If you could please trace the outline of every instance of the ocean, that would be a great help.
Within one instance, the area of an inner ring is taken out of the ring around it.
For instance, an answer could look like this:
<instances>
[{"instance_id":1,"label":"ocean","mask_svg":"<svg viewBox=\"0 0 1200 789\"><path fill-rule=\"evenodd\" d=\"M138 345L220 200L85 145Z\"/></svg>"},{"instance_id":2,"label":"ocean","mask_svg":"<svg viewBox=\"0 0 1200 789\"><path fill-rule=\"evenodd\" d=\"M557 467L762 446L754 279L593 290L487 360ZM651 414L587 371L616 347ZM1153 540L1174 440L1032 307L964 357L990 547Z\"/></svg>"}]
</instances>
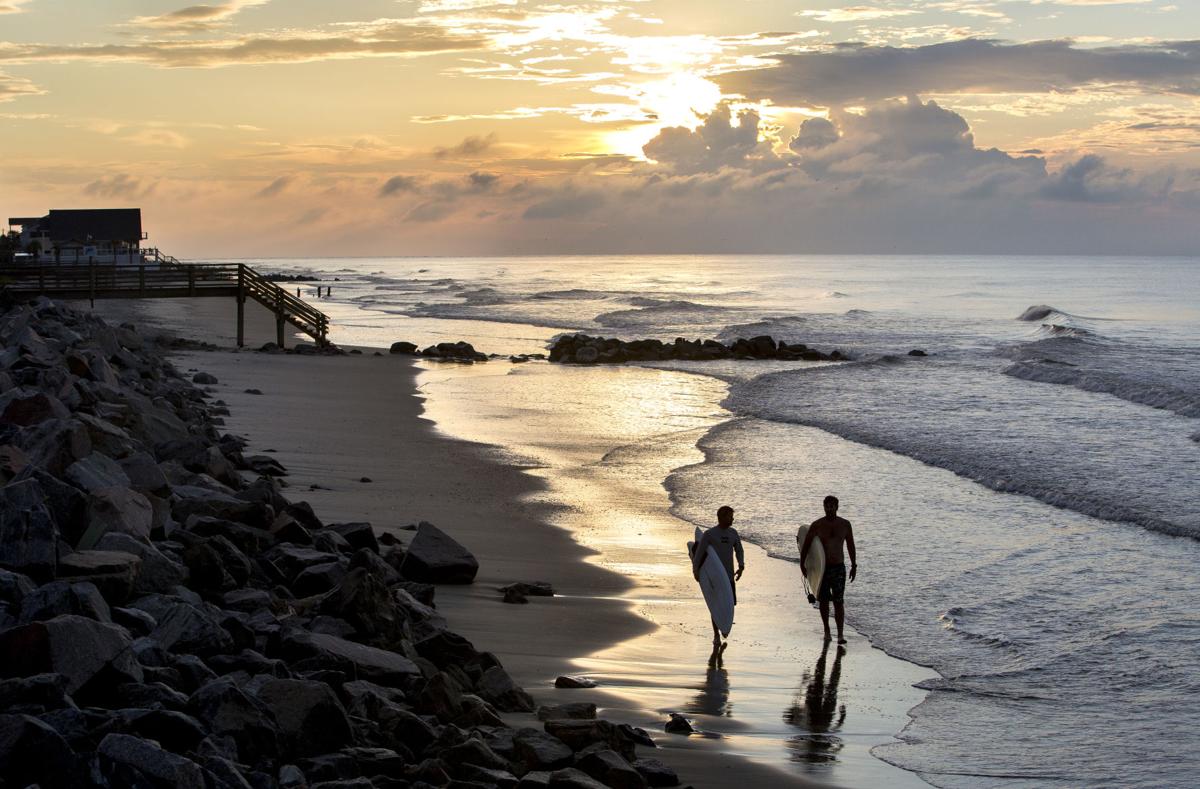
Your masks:
<instances>
[{"instance_id":1,"label":"ocean","mask_svg":"<svg viewBox=\"0 0 1200 789\"><path fill-rule=\"evenodd\" d=\"M1200 582L1200 259L1146 258L830 256L639 256L627 257L434 258L250 260L261 271L316 274L333 292L319 304L334 319L334 342L384 347L399 339L425 344L465 339L487 354L539 353L556 334L579 331L626 339L773 337L850 355L851 362L682 362L584 369L497 360L460 375L434 365L422 384L432 415L472 407L467 437L499 445L532 470L670 446L675 463L637 465L667 489L674 517L708 527L715 495L736 508L740 533L781 561L796 562L795 527L819 516L822 496L835 493L855 527L862 569L848 596L848 622L888 653L935 670L907 726L873 750L875 757L942 787L1191 786L1200 772Z\"/></svg>"}]
</instances>

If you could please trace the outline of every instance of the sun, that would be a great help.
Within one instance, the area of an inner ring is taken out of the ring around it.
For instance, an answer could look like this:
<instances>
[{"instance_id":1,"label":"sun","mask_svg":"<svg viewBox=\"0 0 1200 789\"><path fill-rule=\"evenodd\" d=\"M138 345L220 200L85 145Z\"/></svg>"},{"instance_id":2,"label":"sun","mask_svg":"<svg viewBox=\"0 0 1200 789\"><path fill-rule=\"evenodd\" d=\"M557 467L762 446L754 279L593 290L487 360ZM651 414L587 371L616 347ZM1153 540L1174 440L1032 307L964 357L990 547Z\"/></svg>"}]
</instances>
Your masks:
<instances>
[{"instance_id":1,"label":"sun","mask_svg":"<svg viewBox=\"0 0 1200 789\"><path fill-rule=\"evenodd\" d=\"M662 79L635 84L597 86L596 92L622 96L636 102L647 121L605 132L598 136L598 144L604 153L624 155L643 160L642 148L664 128L675 126L694 128L701 122L701 117L711 112L722 99L721 90L715 83L698 74L679 72Z\"/></svg>"}]
</instances>

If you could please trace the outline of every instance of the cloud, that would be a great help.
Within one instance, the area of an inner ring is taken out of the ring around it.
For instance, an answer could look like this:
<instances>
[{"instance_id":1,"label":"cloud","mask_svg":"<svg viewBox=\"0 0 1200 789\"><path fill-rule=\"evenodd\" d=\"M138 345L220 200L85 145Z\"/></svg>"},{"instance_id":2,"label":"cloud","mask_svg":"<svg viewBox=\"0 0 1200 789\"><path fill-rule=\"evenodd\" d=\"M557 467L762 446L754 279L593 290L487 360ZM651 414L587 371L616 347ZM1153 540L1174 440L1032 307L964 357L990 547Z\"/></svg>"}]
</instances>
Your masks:
<instances>
[{"instance_id":1,"label":"cloud","mask_svg":"<svg viewBox=\"0 0 1200 789\"><path fill-rule=\"evenodd\" d=\"M1150 92L1200 95L1200 41L1083 49L1067 41L1046 41L1008 45L989 40L970 39L917 47L843 45L832 49L774 56L775 65L727 73L715 78L725 91L788 106L845 106L922 93L1024 93L1067 92L1087 86L1135 86Z\"/></svg>"},{"instance_id":2,"label":"cloud","mask_svg":"<svg viewBox=\"0 0 1200 789\"><path fill-rule=\"evenodd\" d=\"M410 193L418 191L419 186L419 182L417 178L412 176L397 175L388 179L379 189L378 195L382 197L391 196L404 193Z\"/></svg>"},{"instance_id":3,"label":"cloud","mask_svg":"<svg viewBox=\"0 0 1200 789\"><path fill-rule=\"evenodd\" d=\"M475 158L480 156L494 147L497 141L497 136L494 132L483 136L468 136L455 146L435 148L433 154L435 159L452 159Z\"/></svg>"},{"instance_id":4,"label":"cloud","mask_svg":"<svg viewBox=\"0 0 1200 789\"><path fill-rule=\"evenodd\" d=\"M836 23L865 21L911 15L920 13L912 9L885 8L876 6L860 6L862 5L820 10L806 10L797 12L798 16L816 19L823 22Z\"/></svg>"},{"instance_id":5,"label":"cloud","mask_svg":"<svg viewBox=\"0 0 1200 789\"><path fill-rule=\"evenodd\" d=\"M165 14L137 17L128 22L130 26L158 29L174 32L199 32L208 31L220 26L246 8L264 5L271 0L229 0L220 3L191 5Z\"/></svg>"},{"instance_id":6,"label":"cloud","mask_svg":"<svg viewBox=\"0 0 1200 789\"><path fill-rule=\"evenodd\" d=\"M5 14L20 13L24 11L22 7L33 0L2 0L0 3L0 14Z\"/></svg>"},{"instance_id":7,"label":"cloud","mask_svg":"<svg viewBox=\"0 0 1200 789\"><path fill-rule=\"evenodd\" d=\"M1102 157L1094 154L1088 154L1069 164L1052 176L1040 190L1042 196L1056 200L1075 202L1103 203L1120 202L1140 195L1140 190L1130 180L1131 172L1127 169L1111 169Z\"/></svg>"},{"instance_id":8,"label":"cloud","mask_svg":"<svg viewBox=\"0 0 1200 789\"><path fill-rule=\"evenodd\" d=\"M0 103L11 101L25 96L42 95L46 92L27 79L13 76L0 72Z\"/></svg>"},{"instance_id":9,"label":"cloud","mask_svg":"<svg viewBox=\"0 0 1200 789\"><path fill-rule=\"evenodd\" d=\"M525 210L522 216L527 220L545 220L572 219L585 216L604 204L605 198L603 194L597 191L576 191L571 187L554 196L534 203Z\"/></svg>"},{"instance_id":10,"label":"cloud","mask_svg":"<svg viewBox=\"0 0 1200 789\"><path fill-rule=\"evenodd\" d=\"M147 128L124 137L125 141L139 145L155 147L164 147L180 149L187 147L192 141L183 134L164 128Z\"/></svg>"},{"instance_id":11,"label":"cloud","mask_svg":"<svg viewBox=\"0 0 1200 789\"><path fill-rule=\"evenodd\" d=\"M187 41L175 40L152 40L133 43L68 45L0 42L0 63L73 62L77 61L139 63L171 68L189 67L210 68L234 65L296 63L342 59L409 56L428 53L478 49L486 46L487 40L480 36L450 31L438 27L414 23L389 21L331 32L322 31L292 32L275 36L252 35L220 40Z\"/></svg>"},{"instance_id":12,"label":"cloud","mask_svg":"<svg viewBox=\"0 0 1200 789\"><path fill-rule=\"evenodd\" d=\"M278 195L288 188L293 181L293 177L289 175L284 175L276 178L256 193L256 196L262 198L269 198Z\"/></svg>"},{"instance_id":13,"label":"cloud","mask_svg":"<svg viewBox=\"0 0 1200 789\"><path fill-rule=\"evenodd\" d=\"M141 179L123 173L108 176L104 176L87 184L83 190L86 195L109 198L129 198L145 196L154 191L154 184L145 185Z\"/></svg>"},{"instance_id":14,"label":"cloud","mask_svg":"<svg viewBox=\"0 0 1200 789\"><path fill-rule=\"evenodd\" d=\"M835 125L826 118L814 117L805 120L801 125L798 133L789 143L789 148L793 151L798 153L807 150L822 148L837 142L840 136Z\"/></svg>"},{"instance_id":15,"label":"cloud","mask_svg":"<svg viewBox=\"0 0 1200 789\"><path fill-rule=\"evenodd\" d=\"M694 130L684 127L665 127L642 148L647 158L666 165L678 172L698 172L718 169L724 166L738 166L744 164L750 156L773 158L768 146L759 144L760 115L756 110L744 109L740 111L734 124L730 105L723 102L711 113L704 117L703 123Z\"/></svg>"}]
</instances>

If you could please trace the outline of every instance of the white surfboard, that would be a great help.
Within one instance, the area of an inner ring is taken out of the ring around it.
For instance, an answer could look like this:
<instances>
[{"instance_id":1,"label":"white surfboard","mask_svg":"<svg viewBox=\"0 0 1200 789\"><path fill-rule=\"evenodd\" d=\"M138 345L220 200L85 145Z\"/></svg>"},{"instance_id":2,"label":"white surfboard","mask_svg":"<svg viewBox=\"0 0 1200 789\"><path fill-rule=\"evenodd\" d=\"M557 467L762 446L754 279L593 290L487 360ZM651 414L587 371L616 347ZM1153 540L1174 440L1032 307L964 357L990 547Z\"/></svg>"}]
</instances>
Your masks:
<instances>
[{"instance_id":1,"label":"white surfboard","mask_svg":"<svg viewBox=\"0 0 1200 789\"><path fill-rule=\"evenodd\" d=\"M705 601L711 616L723 636L728 637L734 621L734 603L733 590L728 574L711 545L707 550L707 557L699 569L699 581ZM703 532L698 526L694 534L694 541L688 541L688 553L691 558Z\"/></svg>"},{"instance_id":2,"label":"white surfboard","mask_svg":"<svg viewBox=\"0 0 1200 789\"><path fill-rule=\"evenodd\" d=\"M823 546L819 539L813 539L803 568L803 573L807 593L815 597L819 592L825 566L825 559ZM804 541L809 530L809 526L800 526L796 537L798 549L802 549Z\"/></svg>"}]
</instances>

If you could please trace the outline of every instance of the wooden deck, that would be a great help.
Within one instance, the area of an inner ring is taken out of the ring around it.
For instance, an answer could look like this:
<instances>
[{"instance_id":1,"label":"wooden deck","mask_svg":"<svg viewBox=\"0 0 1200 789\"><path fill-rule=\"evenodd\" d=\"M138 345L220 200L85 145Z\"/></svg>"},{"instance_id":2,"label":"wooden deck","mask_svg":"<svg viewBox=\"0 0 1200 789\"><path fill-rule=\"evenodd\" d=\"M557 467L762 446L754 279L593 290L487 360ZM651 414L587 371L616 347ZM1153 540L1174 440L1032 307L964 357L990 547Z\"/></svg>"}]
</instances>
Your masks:
<instances>
[{"instance_id":1,"label":"wooden deck","mask_svg":"<svg viewBox=\"0 0 1200 789\"><path fill-rule=\"evenodd\" d=\"M140 265L96 265L80 264L16 265L0 266L0 288L8 293L38 295L71 300L122 298L156 298L229 297L237 299L237 342L239 347L244 345L244 305L247 298L253 299L271 311L276 316L277 344L283 347L285 324L290 324L322 345L327 344L329 321L326 315L244 264L188 264L165 256L157 262Z\"/></svg>"}]
</instances>

